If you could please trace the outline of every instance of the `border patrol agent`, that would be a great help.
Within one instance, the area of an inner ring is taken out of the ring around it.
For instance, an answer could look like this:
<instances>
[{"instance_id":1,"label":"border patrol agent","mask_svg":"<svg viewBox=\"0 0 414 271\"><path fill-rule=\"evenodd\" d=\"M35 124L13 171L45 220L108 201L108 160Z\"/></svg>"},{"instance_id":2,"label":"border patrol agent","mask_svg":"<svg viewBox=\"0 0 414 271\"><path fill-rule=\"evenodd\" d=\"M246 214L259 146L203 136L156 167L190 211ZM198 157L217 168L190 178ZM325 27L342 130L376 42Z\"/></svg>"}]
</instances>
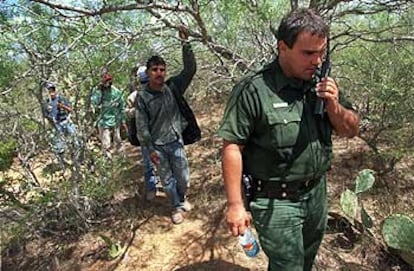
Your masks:
<instances>
[{"instance_id":1,"label":"border patrol agent","mask_svg":"<svg viewBox=\"0 0 414 271\"><path fill-rule=\"evenodd\" d=\"M236 85L230 95L218 133L224 141L223 145L222 164L227 200L226 220L229 228L234 236L242 234L250 224L250 218L243 203L241 183L242 173L250 179L253 192L253 198L249 205L254 224L263 250L269 259L268 270L287 271L311 270L315 258L326 228L327 216L326 171L330 168L332 152L331 134L334 130L339 136L354 137L358 132L359 116L352 110L352 106L343 96L333 78L327 77L317 83L313 83L315 75L324 58L328 40L328 26L319 15L309 9L300 9L291 12L283 18L278 30L278 57L271 63L246 78ZM315 114L316 100L321 98L325 104L325 111L320 115Z\"/></svg>"}]
</instances>

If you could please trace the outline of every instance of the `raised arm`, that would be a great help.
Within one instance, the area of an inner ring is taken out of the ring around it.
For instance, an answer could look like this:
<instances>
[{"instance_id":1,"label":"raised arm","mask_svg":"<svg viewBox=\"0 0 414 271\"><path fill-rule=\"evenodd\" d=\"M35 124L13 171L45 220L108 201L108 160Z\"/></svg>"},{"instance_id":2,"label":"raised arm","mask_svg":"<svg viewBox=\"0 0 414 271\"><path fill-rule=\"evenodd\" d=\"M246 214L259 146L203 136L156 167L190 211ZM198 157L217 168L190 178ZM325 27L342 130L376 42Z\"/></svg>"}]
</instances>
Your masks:
<instances>
[{"instance_id":1,"label":"raised arm","mask_svg":"<svg viewBox=\"0 0 414 271\"><path fill-rule=\"evenodd\" d=\"M182 41L183 70L176 76L172 77L171 79L173 82L181 92L182 95L190 84L192 79L196 72L196 63L195 56L193 52L190 44L188 41L188 29L182 25L179 30L179 35Z\"/></svg>"},{"instance_id":2,"label":"raised arm","mask_svg":"<svg viewBox=\"0 0 414 271\"><path fill-rule=\"evenodd\" d=\"M360 119L356 112L350 109L345 108L344 106L339 103L339 92L337 84L332 78L329 77L318 83L317 88L321 90L318 95L325 99L326 105L326 111L328 115L330 121L336 133L340 136L351 138L357 135L359 131L359 123Z\"/></svg>"}]
</instances>

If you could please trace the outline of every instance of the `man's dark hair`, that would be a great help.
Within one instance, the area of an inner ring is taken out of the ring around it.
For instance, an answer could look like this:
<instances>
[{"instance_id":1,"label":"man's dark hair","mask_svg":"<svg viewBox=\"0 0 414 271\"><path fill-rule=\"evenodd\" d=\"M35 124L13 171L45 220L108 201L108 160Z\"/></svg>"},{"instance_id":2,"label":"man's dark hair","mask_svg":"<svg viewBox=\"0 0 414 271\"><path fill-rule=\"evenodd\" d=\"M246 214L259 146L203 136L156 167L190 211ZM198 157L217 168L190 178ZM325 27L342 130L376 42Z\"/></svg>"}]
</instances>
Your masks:
<instances>
[{"instance_id":1,"label":"man's dark hair","mask_svg":"<svg viewBox=\"0 0 414 271\"><path fill-rule=\"evenodd\" d=\"M292 48L296 40L298 35L302 32L308 32L313 35L317 35L321 37L328 37L329 31L329 27L322 17L315 11L311 9L302 8L292 11L285 16L284 16L279 26L277 33L277 39L280 41L284 41L289 48Z\"/></svg>"},{"instance_id":2,"label":"man's dark hair","mask_svg":"<svg viewBox=\"0 0 414 271\"><path fill-rule=\"evenodd\" d=\"M162 65L166 66L166 64L164 60L161 56L155 55L151 57L150 57L147 62L146 65L147 69L149 70L151 66L158 65Z\"/></svg>"}]
</instances>

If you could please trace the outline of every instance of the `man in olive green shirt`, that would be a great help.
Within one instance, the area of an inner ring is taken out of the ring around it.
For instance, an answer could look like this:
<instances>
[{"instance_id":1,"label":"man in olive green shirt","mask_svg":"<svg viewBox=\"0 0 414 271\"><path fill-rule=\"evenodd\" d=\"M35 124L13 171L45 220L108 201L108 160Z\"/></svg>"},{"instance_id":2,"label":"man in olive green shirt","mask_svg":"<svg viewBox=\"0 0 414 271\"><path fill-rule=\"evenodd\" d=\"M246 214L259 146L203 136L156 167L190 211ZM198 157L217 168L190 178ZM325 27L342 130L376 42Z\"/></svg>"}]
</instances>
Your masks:
<instances>
[{"instance_id":1,"label":"man in olive green shirt","mask_svg":"<svg viewBox=\"0 0 414 271\"><path fill-rule=\"evenodd\" d=\"M179 74L165 80L166 74L166 64L163 58L159 56L153 56L148 59L146 72L149 78L149 82L145 86L143 90L137 93L136 102L136 119L137 135L142 147L148 149L151 161L155 164L161 182L163 186L163 190L169 197L172 209L171 219L174 224L181 224L184 220L184 213L190 211L191 206L186 199L186 195L189 184L189 170L188 161L184 147L184 140L182 134L188 124L186 119L181 112L179 105L175 96L179 97L183 95L189 86L196 71L196 60L190 44L188 41L188 30L185 26L181 26L179 30L179 36L182 40L183 68Z\"/></svg>"},{"instance_id":2,"label":"man in olive green shirt","mask_svg":"<svg viewBox=\"0 0 414 271\"><path fill-rule=\"evenodd\" d=\"M222 167L228 205L226 216L228 226L234 236L242 234L250 224L250 218L243 203L241 180L242 174L248 178L252 187L253 198L249 206L262 248L269 259L268 270L288 271L311 270L315 258L325 230L327 218L326 173L330 166L332 153L332 144L331 135L334 130L339 136L354 137L358 132L359 117L352 109L350 103L343 98L334 79L326 77L316 84L313 81L318 68L321 64L327 47L328 27L321 17L310 9L300 9L290 13L283 18L278 30L278 58L256 73L247 77L234 87L229 99L218 134L224 140L223 147ZM318 98L325 102L325 110L321 115L315 114L315 108Z\"/></svg>"},{"instance_id":3,"label":"man in olive green shirt","mask_svg":"<svg viewBox=\"0 0 414 271\"><path fill-rule=\"evenodd\" d=\"M109 73L103 74L102 82L92 90L91 103L99 112L98 118L96 122L99 130L99 135L104 153L107 157L111 158L112 156L110 151L111 143L111 134L113 134L113 138L116 148L117 153L122 153L123 151L122 141L120 133L120 128L126 129L125 101L121 91L112 85L112 77Z\"/></svg>"}]
</instances>

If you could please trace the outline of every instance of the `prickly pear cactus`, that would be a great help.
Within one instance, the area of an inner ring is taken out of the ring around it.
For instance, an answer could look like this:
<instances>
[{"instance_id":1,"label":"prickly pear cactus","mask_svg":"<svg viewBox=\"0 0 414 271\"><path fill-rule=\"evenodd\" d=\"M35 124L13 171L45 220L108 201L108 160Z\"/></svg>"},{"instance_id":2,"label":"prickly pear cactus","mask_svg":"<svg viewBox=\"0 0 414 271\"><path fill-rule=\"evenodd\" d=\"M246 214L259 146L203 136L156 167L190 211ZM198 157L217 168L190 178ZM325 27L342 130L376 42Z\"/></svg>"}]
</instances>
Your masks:
<instances>
[{"instance_id":1,"label":"prickly pear cactus","mask_svg":"<svg viewBox=\"0 0 414 271\"><path fill-rule=\"evenodd\" d=\"M368 190L372 187L375 181L374 172L373 170L369 169L365 169L360 171L356 179L355 189L355 193L358 194L359 194Z\"/></svg>"},{"instance_id":2,"label":"prickly pear cactus","mask_svg":"<svg viewBox=\"0 0 414 271\"><path fill-rule=\"evenodd\" d=\"M388 246L395 249L399 250L401 257L408 263L414 267L414 221L408 217L400 214L394 214L385 219L382 226L382 234L385 241Z\"/></svg>"},{"instance_id":3,"label":"prickly pear cactus","mask_svg":"<svg viewBox=\"0 0 414 271\"><path fill-rule=\"evenodd\" d=\"M353 219L355 218L357 213L358 199L356 195L352 190L346 189L341 195L340 200L340 204L343 211L347 216Z\"/></svg>"},{"instance_id":4,"label":"prickly pear cactus","mask_svg":"<svg viewBox=\"0 0 414 271\"><path fill-rule=\"evenodd\" d=\"M372 220L368 213L363 206L363 203L360 197L360 194L367 191L372 188L375 181L374 171L369 169L364 169L359 172L355 182L355 190L346 189L341 195L340 200L340 204L341 208L346 215L354 220L357 216L358 206L360 206L360 215L362 224L367 228L371 228L373 225Z\"/></svg>"}]
</instances>

